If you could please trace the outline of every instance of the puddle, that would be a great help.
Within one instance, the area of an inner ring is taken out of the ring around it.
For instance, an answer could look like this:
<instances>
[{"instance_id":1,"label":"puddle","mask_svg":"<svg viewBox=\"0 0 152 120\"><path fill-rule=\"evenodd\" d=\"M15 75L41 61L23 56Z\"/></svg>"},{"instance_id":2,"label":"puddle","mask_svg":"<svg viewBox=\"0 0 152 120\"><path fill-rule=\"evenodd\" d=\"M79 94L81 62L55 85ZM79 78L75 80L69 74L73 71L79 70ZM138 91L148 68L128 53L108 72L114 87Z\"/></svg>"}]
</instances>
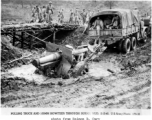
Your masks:
<instances>
[{"instance_id":1,"label":"puddle","mask_svg":"<svg viewBox=\"0 0 152 120\"><path fill-rule=\"evenodd\" d=\"M22 77L30 81L35 81L39 83L41 83L48 78L44 77L46 76L36 74L34 73L36 69L36 67L35 67L31 64L29 65L23 65L23 66L10 69L11 70L7 71L15 76L20 77Z\"/></svg>"},{"instance_id":2,"label":"puddle","mask_svg":"<svg viewBox=\"0 0 152 120\"><path fill-rule=\"evenodd\" d=\"M121 71L119 67L118 68L119 65L108 62L102 62L104 61L100 62L94 62L89 65L89 74L92 76L97 78L102 77L108 76L112 74L112 73L107 70L109 69L115 72L115 73L119 73Z\"/></svg>"},{"instance_id":3,"label":"puddle","mask_svg":"<svg viewBox=\"0 0 152 120\"><path fill-rule=\"evenodd\" d=\"M23 65L23 66L10 69L11 70L7 71L15 76L20 77L22 77L30 81L34 81L40 83L42 83L47 81L51 82L49 81L57 81L61 79L58 78L57 80L55 79L50 79L47 77L42 75L36 74L34 73L36 69L36 67L35 67L31 64L27 65ZM89 65L89 75L94 76L92 77L98 78L108 76L112 74L112 73L107 70L109 69L115 72L116 73L120 72L120 69L117 64L112 63L108 62L104 62L102 61L100 62L94 62Z\"/></svg>"}]
</instances>

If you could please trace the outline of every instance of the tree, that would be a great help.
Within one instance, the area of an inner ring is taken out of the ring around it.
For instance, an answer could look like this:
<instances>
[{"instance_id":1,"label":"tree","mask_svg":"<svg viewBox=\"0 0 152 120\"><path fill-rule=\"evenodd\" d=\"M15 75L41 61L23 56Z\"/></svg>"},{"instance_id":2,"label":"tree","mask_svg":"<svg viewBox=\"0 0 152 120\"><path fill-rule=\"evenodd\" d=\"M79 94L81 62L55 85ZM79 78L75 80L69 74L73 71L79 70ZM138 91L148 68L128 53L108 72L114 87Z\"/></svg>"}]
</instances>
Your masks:
<instances>
[{"instance_id":1,"label":"tree","mask_svg":"<svg viewBox=\"0 0 152 120\"><path fill-rule=\"evenodd\" d=\"M114 7L116 5L117 1L105 1L104 4L105 6L111 9L113 8L111 7Z\"/></svg>"}]
</instances>

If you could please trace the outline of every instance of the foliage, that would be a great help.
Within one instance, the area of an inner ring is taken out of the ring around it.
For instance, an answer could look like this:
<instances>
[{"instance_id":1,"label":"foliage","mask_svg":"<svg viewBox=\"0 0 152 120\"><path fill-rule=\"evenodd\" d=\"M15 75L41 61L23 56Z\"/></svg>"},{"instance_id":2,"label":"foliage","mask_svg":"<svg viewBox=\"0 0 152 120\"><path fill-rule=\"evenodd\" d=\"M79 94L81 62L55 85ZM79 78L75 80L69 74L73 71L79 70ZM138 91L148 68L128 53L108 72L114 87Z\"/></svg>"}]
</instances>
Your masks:
<instances>
[{"instance_id":1,"label":"foliage","mask_svg":"<svg viewBox=\"0 0 152 120\"><path fill-rule=\"evenodd\" d=\"M115 6L116 6L117 1L105 1L104 4L105 6L111 9Z\"/></svg>"}]
</instances>

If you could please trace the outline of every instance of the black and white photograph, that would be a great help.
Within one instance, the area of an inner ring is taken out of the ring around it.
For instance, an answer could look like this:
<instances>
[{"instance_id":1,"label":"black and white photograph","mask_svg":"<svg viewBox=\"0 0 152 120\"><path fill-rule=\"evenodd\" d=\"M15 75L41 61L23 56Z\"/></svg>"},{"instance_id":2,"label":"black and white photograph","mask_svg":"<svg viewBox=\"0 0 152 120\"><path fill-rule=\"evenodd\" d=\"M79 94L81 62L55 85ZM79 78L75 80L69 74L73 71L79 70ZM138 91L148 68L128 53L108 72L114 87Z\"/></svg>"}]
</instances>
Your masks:
<instances>
[{"instance_id":1,"label":"black and white photograph","mask_svg":"<svg viewBox=\"0 0 152 120\"><path fill-rule=\"evenodd\" d=\"M117 1L87 0L1 0L1 108L57 108L68 109L75 108L96 109L113 110L111 109L126 110L146 110L151 111L151 27L152 23L151 12L151 1Z\"/></svg>"}]
</instances>

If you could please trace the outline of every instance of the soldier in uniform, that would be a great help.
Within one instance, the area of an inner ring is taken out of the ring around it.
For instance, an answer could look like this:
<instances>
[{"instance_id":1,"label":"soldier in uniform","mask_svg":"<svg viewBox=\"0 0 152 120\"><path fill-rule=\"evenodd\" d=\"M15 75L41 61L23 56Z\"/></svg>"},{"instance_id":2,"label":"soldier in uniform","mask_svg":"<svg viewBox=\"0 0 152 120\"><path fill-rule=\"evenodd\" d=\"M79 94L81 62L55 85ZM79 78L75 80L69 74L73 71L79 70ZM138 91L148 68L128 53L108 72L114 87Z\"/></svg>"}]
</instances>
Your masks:
<instances>
[{"instance_id":1,"label":"soldier in uniform","mask_svg":"<svg viewBox=\"0 0 152 120\"><path fill-rule=\"evenodd\" d=\"M94 24L94 28L95 28L98 36L100 37L100 30L104 29L103 28L103 22L98 16Z\"/></svg>"},{"instance_id":2,"label":"soldier in uniform","mask_svg":"<svg viewBox=\"0 0 152 120\"><path fill-rule=\"evenodd\" d=\"M60 13L60 23L63 23L64 17L63 12L63 8Z\"/></svg>"},{"instance_id":3,"label":"soldier in uniform","mask_svg":"<svg viewBox=\"0 0 152 120\"><path fill-rule=\"evenodd\" d=\"M36 7L33 7L32 10L32 18L31 22L35 22L36 20Z\"/></svg>"},{"instance_id":4,"label":"soldier in uniform","mask_svg":"<svg viewBox=\"0 0 152 120\"><path fill-rule=\"evenodd\" d=\"M76 9L75 14L75 24L78 24L79 26L79 16L78 9Z\"/></svg>"},{"instance_id":5,"label":"soldier in uniform","mask_svg":"<svg viewBox=\"0 0 152 120\"><path fill-rule=\"evenodd\" d=\"M50 0L49 4L46 9L47 17L47 22L51 22L52 20L53 9L54 9L52 5L52 2Z\"/></svg>"},{"instance_id":6,"label":"soldier in uniform","mask_svg":"<svg viewBox=\"0 0 152 120\"><path fill-rule=\"evenodd\" d=\"M46 7L44 5L42 8L42 14L41 12L42 16L42 21L45 22L46 22Z\"/></svg>"},{"instance_id":7,"label":"soldier in uniform","mask_svg":"<svg viewBox=\"0 0 152 120\"><path fill-rule=\"evenodd\" d=\"M111 16L107 16L104 20L104 27L107 29L109 29L110 24L112 23L112 19Z\"/></svg>"},{"instance_id":8,"label":"soldier in uniform","mask_svg":"<svg viewBox=\"0 0 152 120\"><path fill-rule=\"evenodd\" d=\"M58 22L59 24L61 22L60 17L61 19L60 15L61 15L59 10L58 15Z\"/></svg>"},{"instance_id":9,"label":"soldier in uniform","mask_svg":"<svg viewBox=\"0 0 152 120\"><path fill-rule=\"evenodd\" d=\"M86 21L86 17L87 15L85 9L83 9L82 16L83 26L85 22Z\"/></svg>"},{"instance_id":10,"label":"soldier in uniform","mask_svg":"<svg viewBox=\"0 0 152 120\"><path fill-rule=\"evenodd\" d=\"M97 12L98 13L101 11L98 9Z\"/></svg>"},{"instance_id":11,"label":"soldier in uniform","mask_svg":"<svg viewBox=\"0 0 152 120\"><path fill-rule=\"evenodd\" d=\"M119 27L119 20L120 22L118 15L115 15L112 20L112 23L111 24L113 29L118 29Z\"/></svg>"},{"instance_id":12,"label":"soldier in uniform","mask_svg":"<svg viewBox=\"0 0 152 120\"><path fill-rule=\"evenodd\" d=\"M89 13L87 13L85 22L88 23L90 18L90 11L87 12Z\"/></svg>"},{"instance_id":13,"label":"soldier in uniform","mask_svg":"<svg viewBox=\"0 0 152 120\"><path fill-rule=\"evenodd\" d=\"M39 6L37 5L35 9L35 15L36 21L34 22L40 22L41 20L41 10Z\"/></svg>"},{"instance_id":14,"label":"soldier in uniform","mask_svg":"<svg viewBox=\"0 0 152 120\"><path fill-rule=\"evenodd\" d=\"M71 8L70 13L69 23L73 24L74 20L74 14L72 10Z\"/></svg>"}]
</instances>

